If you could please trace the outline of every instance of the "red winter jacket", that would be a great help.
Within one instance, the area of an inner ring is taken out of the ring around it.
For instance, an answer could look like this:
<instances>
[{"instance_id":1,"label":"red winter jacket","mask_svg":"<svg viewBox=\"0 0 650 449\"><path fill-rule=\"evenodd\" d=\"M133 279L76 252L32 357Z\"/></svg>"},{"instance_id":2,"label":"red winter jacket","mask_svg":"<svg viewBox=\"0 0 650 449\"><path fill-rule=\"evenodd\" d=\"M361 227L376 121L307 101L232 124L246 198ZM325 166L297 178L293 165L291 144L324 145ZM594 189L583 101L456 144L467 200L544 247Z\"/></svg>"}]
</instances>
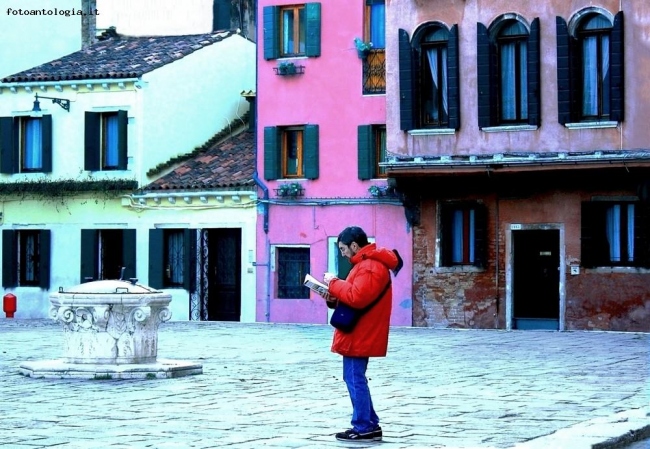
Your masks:
<instances>
[{"instance_id":1,"label":"red winter jacket","mask_svg":"<svg viewBox=\"0 0 650 449\"><path fill-rule=\"evenodd\" d=\"M361 309L366 307L376 299L391 280L389 269L394 269L398 263L398 259L394 252L385 248L379 248L373 243L365 246L349 260L354 265L346 280L334 279L329 283L329 291L332 296L354 308ZM345 333L335 329L332 347L332 351L344 356L359 357L382 357L386 355L387 351L390 318L392 307L392 285L385 292L380 300L365 314L361 318L352 332Z\"/></svg>"}]
</instances>

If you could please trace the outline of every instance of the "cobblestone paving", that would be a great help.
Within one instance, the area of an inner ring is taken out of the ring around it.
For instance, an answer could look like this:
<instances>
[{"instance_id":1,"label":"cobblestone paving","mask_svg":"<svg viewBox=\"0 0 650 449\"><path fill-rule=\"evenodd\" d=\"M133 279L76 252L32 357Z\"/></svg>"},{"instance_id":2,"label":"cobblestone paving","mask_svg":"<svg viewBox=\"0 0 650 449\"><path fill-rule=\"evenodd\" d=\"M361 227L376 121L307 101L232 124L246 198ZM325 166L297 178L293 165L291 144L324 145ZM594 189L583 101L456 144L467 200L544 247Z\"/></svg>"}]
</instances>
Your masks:
<instances>
[{"instance_id":1,"label":"cobblestone paving","mask_svg":"<svg viewBox=\"0 0 650 449\"><path fill-rule=\"evenodd\" d=\"M158 357L202 362L204 374L174 379L126 380L35 379L19 375L17 366L26 361L57 359L62 357L63 332L57 323L44 320L0 320L0 447L13 449L56 448L324 448L345 446L335 441L332 434L349 427L351 408L342 378L340 357L330 352L332 330L328 326L189 322L168 322L160 326ZM650 335L636 333L446 330L414 328L392 328L388 358L371 359L368 374L373 399L384 430L384 442L373 445L387 449L416 448L479 448L582 449L631 431L650 428Z\"/></svg>"}]
</instances>

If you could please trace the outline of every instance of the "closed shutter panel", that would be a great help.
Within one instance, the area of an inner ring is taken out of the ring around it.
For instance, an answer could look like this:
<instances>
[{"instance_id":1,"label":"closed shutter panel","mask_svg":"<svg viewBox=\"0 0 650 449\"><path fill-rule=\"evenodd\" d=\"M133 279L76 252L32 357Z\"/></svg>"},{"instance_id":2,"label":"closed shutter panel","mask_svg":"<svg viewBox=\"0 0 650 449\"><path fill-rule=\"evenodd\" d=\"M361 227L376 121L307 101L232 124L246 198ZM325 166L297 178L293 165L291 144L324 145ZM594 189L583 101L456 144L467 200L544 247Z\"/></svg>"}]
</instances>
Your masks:
<instances>
[{"instance_id":1,"label":"closed shutter panel","mask_svg":"<svg viewBox=\"0 0 650 449\"><path fill-rule=\"evenodd\" d=\"M528 95L528 123L532 126L541 126L541 114L540 105L541 101L540 76L540 23L539 18L535 18L532 22L527 47L528 52L527 57Z\"/></svg>"},{"instance_id":2,"label":"closed shutter panel","mask_svg":"<svg viewBox=\"0 0 650 449\"><path fill-rule=\"evenodd\" d=\"M361 180L367 180L373 178L375 164L376 154L373 143L374 134L373 134L371 125L360 125L358 128L358 178Z\"/></svg>"},{"instance_id":3,"label":"closed shutter panel","mask_svg":"<svg viewBox=\"0 0 650 449\"><path fill-rule=\"evenodd\" d=\"M281 152L280 135L278 127L264 127L264 176L265 180L275 180L281 178Z\"/></svg>"},{"instance_id":4,"label":"closed shutter panel","mask_svg":"<svg viewBox=\"0 0 650 449\"><path fill-rule=\"evenodd\" d=\"M118 169L123 170L127 170L128 154L128 115L127 111L121 110L118 113Z\"/></svg>"},{"instance_id":5,"label":"closed shutter panel","mask_svg":"<svg viewBox=\"0 0 650 449\"><path fill-rule=\"evenodd\" d=\"M123 253L123 265L125 268L124 275L124 279L136 278L136 229L126 229L122 231Z\"/></svg>"},{"instance_id":6,"label":"closed shutter panel","mask_svg":"<svg viewBox=\"0 0 650 449\"><path fill-rule=\"evenodd\" d=\"M488 264L488 233L487 210L486 206L482 204L477 204L474 210L475 210L475 252L474 265L481 268L487 268Z\"/></svg>"},{"instance_id":7,"label":"closed shutter panel","mask_svg":"<svg viewBox=\"0 0 650 449\"><path fill-rule=\"evenodd\" d=\"M277 59L279 57L280 47L279 18L279 7L275 6L267 6L263 8L263 35L264 55L264 59L267 60Z\"/></svg>"},{"instance_id":8,"label":"closed shutter panel","mask_svg":"<svg viewBox=\"0 0 650 449\"><path fill-rule=\"evenodd\" d=\"M213 20L212 31L224 30L228 30L231 28L230 13L230 8L231 0L214 0L213 5Z\"/></svg>"},{"instance_id":9,"label":"closed shutter panel","mask_svg":"<svg viewBox=\"0 0 650 449\"><path fill-rule=\"evenodd\" d=\"M81 229L81 254L80 279L80 283L89 282L97 279L97 267L96 263L97 259L97 241L98 235L97 230L91 230Z\"/></svg>"},{"instance_id":10,"label":"closed shutter panel","mask_svg":"<svg viewBox=\"0 0 650 449\"><path fill-rule=\"evenodd\" d=\"M565 20L558 16L556 20L557 63L558 102L558 122L563 125L571 122L571 81L570 38L567 25Z\"/></svg>"},{"instance_id":11,"label":"closed shutter panel","mask_svg":"<svg viewBox=\"0 0 650 449\"><path fill-rule=\"evenodd\" d=\"M90 171L98 171L100 168L100 114L92 112L85 112L85 138L84 165L84 169Z\"/></svg>"},{"instance_id":12,"label":"closed shutter panel","mask_svg":"<svg viewBox=\"0 0 650 449\"><path fill-rule=\"evenodd\" d=\"M303 146L304 156L304 171L306 179L317 179L319 176L319 129L318 125L305 125Z\"/></svg>"},{"instance_id":13,"label":"closed shutter panel","mask_svg":"<svg viewBox=\"0 0 650 449\"><path fill-rule=\"evenodd\" d=\"M415 128L415 85L413 63L414 57L408 34L404 29L399 29L399 53L400 113L400 130L407 131Z\"/></svg>"},{"instance_id":14,"label":"closed shutter panel","mask_svg":"<svg viewBox=\"0 0 650 449\"><path fill-rule=\"evenodd\" d=\"M453 25L450 30L448 43L447 64L448 99L449 105L449 127L456 130L460 129L460 90L459 67L459 54L458 31L458 25Z\"/></svg>"},{"instance_id":15,"label":"closed shutter panel","mask_svg":"<svg viewBox=\"0 0 650 449\"><path fill-rule=\"evenodd\" d=\"M478 98L478 124L480 129L491 126L493 123L492 118L493 114L492 87L493 82L491 74L492 68L491 46L489 40L488 29L481 23L477 23L477 76Z\"/></svg>"},{"instance_id":16,"label":"closed shutter panel","mask_svg":"<svg viewBox=\"0 0 650 449\"><path fill-rule=\"evenodd\" d=\"M196 270L196 264L197 256L196 258L197 242L197 229L184 229L184 261L183 284L184 287L190 294L196 290L196 278L195 274Z\"/></svg>"},{"instance_id":17,"label":"closed shutter panel","mask_svg":"<svg viewBox=\"0 0 650 449\"><path fill-rule=\"evenodd\" d=\"M5 288L17 287L17 258L18 260L16 240L17 236L15 231L5 229L2 232L3 241L2 239L2 276L3 274L2 285Z\"/></svg>"},{"instance_id":18,"label":"closed shutter panel","mask_svg":"<svg viewBox=\"0 0 650 449\"><path fill-rule=\"evenodd\" d=\"M609 244L607 240L605 221L607 203L601 202L583 202L581 213L581 266L588 268L611 265L609 254Z\"/></svg>"},{"instance_id":19,"label":"closed shutter panel","mask_svg":"<svg viewBox=\"0 0 650 449\"><path fill-rule=\"evenodd\" d=\"M321 3L308 3L305 5L306 23L306 31L305 54L309 57L319 57L321 53Z\"/></svg>"},{"instance_id":20,"label":"closed shutter panel","mask_svg":"<svg viewBox=\"0 0 650 449\"><path fill-rule=\"evenodd\" d=\"M640 202L642 203L635 203L634 249L634 259L638 267L650 268L650 203Z\"/></svg>"},{"instance_id":21,"label":"closed shutter panel","mask_svg":"<svg viewBox=\"0 0 650 449\"><path fill-rule=\"evenodd\" d=\"M0 117L0 173L11 174L16 172L14 164L15 149L14 146L14 117Z\"/></svg>"},{"instance_id":22,"label":"closed shutter panel","mask_svg":"<svg viewBox=\"0 0 650 449\"><path fill-rule=\"evenodd\" d=\"M341 253L338 247L338 242L334 242L335 249L337 256L337 277L340 279L345 280L351 270L352 266L348 258L344 257Z\"/></svg>"},{"instance_id":23,"label":"closed shutter panel","mask_svg":"<svg viewBox=\"0 0 650 449\"><path fill-rule=\"evenodd\" d=\"M453 244L451 236L452 222L452 207L445 205L439 204L440 210L440 227L439 236L441 259L442 266L452 266L452 244Z\"/></svg>"},{"instance_id":24,"label":"closed shutter panel","mask_svg":"<svg viewBox=\"0 0 650 449\"><path fill-rule=\"evenodd\" d=\"M610 55L610 87L611 91L610 96L610 119L621 123L624 119L624 27L623 12L621 11L616 14L611 34Z\"/></svg>"},{"instance_id":25,"label":"closed shutter panel","mask_svg":"<svg viewBox=\"0 0 650 449\"><path fill-rule=\"evenodd\" d=\"M153 288L160 289L164 287L164 279L163 275L165 268L164 247L165 243L164 238L164 229L149 229L149 275L148 284Z\"/></svg>"},{"instance_id":26,"label":"closed shutter panel","mask_svg":"<svg viewBox=\"0 0 650 449\"><path fill-rule=\"evenodd\" d=\"M39 287L45 290L49 290L50 286L51 248L51 230L41 230L39 233Z\"/></svg>"}]
</instances>

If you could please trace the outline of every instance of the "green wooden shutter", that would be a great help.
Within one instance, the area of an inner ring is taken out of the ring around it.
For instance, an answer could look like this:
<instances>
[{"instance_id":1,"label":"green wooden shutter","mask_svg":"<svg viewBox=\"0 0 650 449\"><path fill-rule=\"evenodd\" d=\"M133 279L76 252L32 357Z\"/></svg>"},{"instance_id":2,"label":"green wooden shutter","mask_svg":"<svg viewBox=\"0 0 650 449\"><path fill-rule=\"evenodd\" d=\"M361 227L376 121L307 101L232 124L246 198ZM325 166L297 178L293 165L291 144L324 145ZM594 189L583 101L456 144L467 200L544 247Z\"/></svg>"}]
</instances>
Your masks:
<instances>
[{"instance_id":1,"label":"green wooden shutter","mask_svg":"<svg viewBox=\"0 0 650 449\"><path fill-rule=\"evenodd\" d=\"M231 6L231 0L213 0L213 18L212 31L227 30L231 29L231 20L230 16Z\"/></svg>"},{"instance_id":2,"label":"green wooden shutter","mask_svg":"<svg viewBox=\"0 0 650 449\"><path fill-rule=\"evenodd\" d=\"M556 16L556 23L557 61L558 107L558 122L563 125L571 122L571 100L572 96L571 89L571 65L570 38L566 22L562 17Z\"/></svg>"},{"instance_id":3,"label":"green wooden shutter","mask_svg":"<svg viewBox=\"0 0 650 449\"><path fill-rule=\"evenodd\" d=\"M11 174L16 172L14 161L15 157L14 138L14 117L0 117L0 173Z\"/></svg>"},{"instance_id":4,"label":"green wooden shutter","mask_svg":"<svg viewBox=\"0 0 650 449\"><path fill-rule=\"evenodd\" d=\"M196 278L195 274L196 270L197 233L197 229L184 229L184 241L183 282L183 287L191 293L196 290Z\"/></svg>"},{"instance_id":5,"label":"green wooden shutter","mask_svg":"<svg viewBox=\"0 0 650 449\"><path fill-rule=\"evenodd\" d=\"M374 144L374 138L373 127L370 125L360 125L358 128L358 179L363 180L367 180L372 178L375 176L376 154Z\"/></svg>"},{"instance_id":6,"label":"green wooden shutter","mask_svg":"<svg viewBox=\"0 0 650 449\"><path fill-rule=\"evenodd\" d=\"M319 57L321 53L321 3L306 3L305 6L306 24L305 51L305 55L309 57Z\"/></svg>"},{"instance_id":7,"label":"green wooden shutter","mask_svg":"<svg viewBox=\"0 0 650 449\"><path fill-rule=\"evenodd\" d=\"M528 87L528 124L534 126L541 126L541 107L540 62L540 23L539 18L535 18L532 22L527 47L527 65Z\"/></svg>"},{"instance_id":8,"label":"green wooden shutter","mask_svg":"<svg viewBox=\"0 0 650 449\"><path fill-rule=\"evenodd\" d=\"M317 179L319 176L319 125L305 125L303 140L304 174L307 179Z\"/></svg>"},{"instance_id":9,"label":"green wooden shutter","mask_svg":"<svg viewBox=\"0 0 650 449\"><path fill-rule=\"evenodd\" d=\"M619 11L614 18L614 24L611 32L610 49L610 119L621 123L624 119L624 29L623 11Z\"/></svg>"},{"instance_id":10,"label":"green wooden shutter","mask_svg":"<svg viewBox=\"0 0 650 449\"><path fill-rule=\"evenodd\" d=\"M17 287L17 259L18 261L16 238L17 238L16 231L6 229L1 232L3 237L2 244L3 244L2 251L2 286L5 288Z\"/></svg>"},{"instance_id":11,"label":"green wooden shutter","mask_svg":"<svg viewBox=\"0 0 650 449\"><path fill-rule=\"evenodd\" d=\"M270 60L279 58L280 54L280 36L279 23L280 19L279 12L280 10L278 6L265 6L263 9L263 35L264 57L265 60Z\"/></svg>"},{"instance_id":12,"label":"green wooden shutter","mask_svg":"<svg viewBox=\"0 0 650 449\"><path fill-rule=\"evenodd\" d=\"M480 21L477 25L477 77L478 99L478 121L479 128L489 127L493 125L494 108L492 94L492 85L494 81L492 75L492 51L487 28Z\"/></svg>"},{"instance_id":13,"label":"green wooden shutter","mask_svg":"<svg viewBox=\"0 0 650 449\"><path fill-rule=\"evenodd\" d=\"M80 272L80 283L82 283L97 280L97 267L96 263L97 259L97 246L98 231L93 229L81 229L81 254L80 261L81 259Z\"/></svg>"},{"instance_id":14,"label":"green wooden shutter","mask_svg":"<svg viewBox=\"0 0 650 449\"><path fill-rule=\"evenodd\" d=\"M474 209L475 213L474 218L475 232L474 239L475 237L474 260L473 265L482 268L487 268L488 264L488 232L487 209L486 205L482 204L477 204Z\"/></svg>"},{"instance_id":15,"label":"green wooden shutter","mask_svg":"<svg viewBox=\"0 0 650 449\"><path fill-rule=\"evenodd\" d=\"M127 170L128 154L128 115L127 111L119 110L118 113L118 169L123 170Z\"/></svg>"},{"instance_id":16,"label":"green wooden shutter","mask_svg":"<svg viewBox=\"0 0 650 449\"><path fill-rule=\"evenodd\" d=\"M45 173L52 173L52 115L43 115L41 121L42 125L41 130L42 154L42 171Z\"/></svg>"},{"instance_id":17,"label":"green wooden shutter","mask_svg":"<svg viewBox=\"0 0 650 449\"><path fill-rule=\"evenodd\" d=\"M122 253L123 257L123 265L125 268L124 275L124 279L136 278L136 229L124 229L122 232L122 237L123 249Z\"/></svg>"},{"instance_id":18,"label":"green wooden shutter","mask_svg":"<svg viewBox=\"0 0 650 449\"><path fill-rule=\"evenodd\" d=\"M458 25L453 25L450 30L448 43L447 56L447 75L449 127L456 130L460 129L460 89L459 66L459 53L458 30Z\"/></svg>"},{"instance_id":19,"label":"green wooden shutter","mask_svg":"<svg viewBox=\"0 0 650 449\"><path fill-rule=\"evenodd\" d=\"M50 286L51 248L51 230L41 230L39 233L39 287L45 290L49 290Z\"/></svg>"},{"instance_id":20,"label":"green wooden shutter","mask_svg":"<svg viewBox=\"0 0 650 449\"><path fill-rule=\"evenodd\" d=\"M400 130L407 131L415 128L415 79L416 73L413 65L414 57L408 34L405 30L400 29L398 37L399 39L399 72L400 114Z\"/></svg>"},{"instance_id":21,"label":"green wooden shutter","mask_svg":"<svg viewBox=\"0 0 650 449\"><path fill-rule=\"evenodd\" d=\"M84 163L84 169L90 171L96 171L100 170L100 114L93 112L85 112L85 140Z\"/></svg>"},{"instance_id":22,"label":"green wooden shutter","mask_svg":"<svg viewBox=\"0 0 650 449\"><path fill-rule=\"evenodd\" d=\"M265 181L279 179L281 176L281 153L280 132L278 127L264 127L264 173Z\"/></svg>"},{"instance_id":23,"label":"green wooden shutter","mask_svg":"<svg viewBox=\"0 0 650 449\"><path fill-rule=\"evenodd\" d=\"M165 268L164 247L165 243L164 238L164 229L149 229L149 257L148 261L149 268L148 273L149 277L148 281L148 285L153 288L160 289L164 287L164 279L163 275Z\"/></svg>"},{"instance_id":24,"label":"green wooden shutter","mask_svg":"<svg viewBox=\"0 0 650 449\"><path fill-rule=\"evenodd\" d=\"M352 268L352 264L350 263L349 259L342 255L338 247L338 242L334 241L334 249L337 256L337 278L345 280Z\"/></svg>"}]
</instances>

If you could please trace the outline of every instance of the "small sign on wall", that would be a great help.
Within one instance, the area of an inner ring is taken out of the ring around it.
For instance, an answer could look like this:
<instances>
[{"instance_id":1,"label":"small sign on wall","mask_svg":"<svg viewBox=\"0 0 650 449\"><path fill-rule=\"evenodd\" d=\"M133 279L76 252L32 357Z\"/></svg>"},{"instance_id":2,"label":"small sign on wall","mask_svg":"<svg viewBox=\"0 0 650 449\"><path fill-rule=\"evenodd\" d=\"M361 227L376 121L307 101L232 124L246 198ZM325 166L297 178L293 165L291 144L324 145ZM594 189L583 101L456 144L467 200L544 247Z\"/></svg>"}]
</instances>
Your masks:
<instances>
[{"instance_id":1,"label":"small sign on wall","mask_svg":"<svg viewBox=\"0 0 650 449\"><path fill-rule=\"evenodd\" d=\"M511 230L520 230L522 229L522 225L520 224L511 224L510 227Z\"/></svg>"}]
</instances>

